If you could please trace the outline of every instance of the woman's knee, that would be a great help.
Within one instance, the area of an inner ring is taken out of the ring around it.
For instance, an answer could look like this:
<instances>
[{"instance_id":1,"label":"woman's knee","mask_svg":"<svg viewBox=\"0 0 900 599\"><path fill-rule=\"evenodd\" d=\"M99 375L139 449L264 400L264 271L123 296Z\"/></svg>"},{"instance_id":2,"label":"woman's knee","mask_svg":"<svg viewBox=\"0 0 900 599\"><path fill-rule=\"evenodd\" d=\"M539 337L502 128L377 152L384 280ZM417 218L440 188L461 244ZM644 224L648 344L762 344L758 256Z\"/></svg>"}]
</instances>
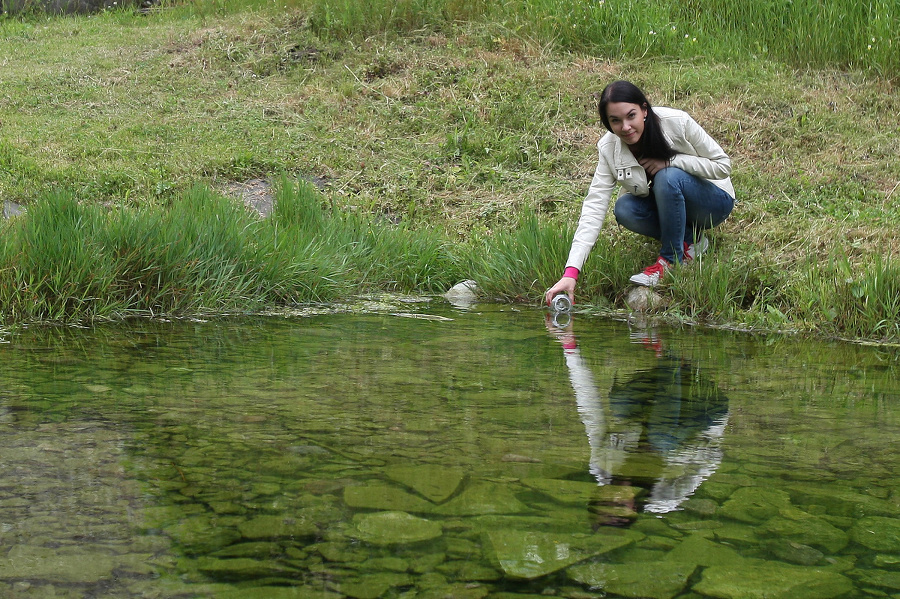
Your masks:
<instances>
[{"instance_id":1,"label":"woman's knee","mask_svg":"<svg viewBox=\"0 0 900 599\"><path fill-rule=\"evenodd\" d=\"M680 168L670 166L660 170L654 175L653 184L654 188L658 189L666 186L679 185L686 178L691 176Z\"/></svg>"}]
</instances>

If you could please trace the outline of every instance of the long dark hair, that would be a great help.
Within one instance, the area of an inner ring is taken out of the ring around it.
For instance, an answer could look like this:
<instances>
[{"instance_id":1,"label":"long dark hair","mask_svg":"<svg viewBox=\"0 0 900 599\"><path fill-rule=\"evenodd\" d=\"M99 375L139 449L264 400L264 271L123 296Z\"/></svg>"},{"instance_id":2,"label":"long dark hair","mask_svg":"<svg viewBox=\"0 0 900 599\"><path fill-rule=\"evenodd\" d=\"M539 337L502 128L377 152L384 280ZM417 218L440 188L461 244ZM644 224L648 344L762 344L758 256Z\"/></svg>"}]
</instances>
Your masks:
<instances>
[{"instance_id":1,"label":"long dark hair","mask_svg":"<svg viewBox=\"0 0 900 599\"><path fill-rule=\"evenodd\" d=\"M678 153L670 147L663 134L661 125L658 117L653 110L643 91L629 81L620 80L608 84L604 89L599 100L598 109L602 121L607 130L612 131L607 114L607 107L609 103L625 102L637 105L647 110L647 115L641 140L641 157L668 160L674 157Z\"/></svg>"}]
</instances>

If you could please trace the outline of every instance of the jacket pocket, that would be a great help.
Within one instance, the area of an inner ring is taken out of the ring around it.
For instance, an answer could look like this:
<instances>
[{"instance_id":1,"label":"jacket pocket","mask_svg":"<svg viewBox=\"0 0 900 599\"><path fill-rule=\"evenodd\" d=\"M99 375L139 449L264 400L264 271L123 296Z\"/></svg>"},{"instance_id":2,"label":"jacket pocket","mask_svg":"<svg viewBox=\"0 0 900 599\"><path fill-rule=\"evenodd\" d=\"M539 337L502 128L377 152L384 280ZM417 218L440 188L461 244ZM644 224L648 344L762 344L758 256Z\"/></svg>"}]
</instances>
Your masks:
<instances>
[{"instance_id":1,"label":"jacket pocket","mask_svg":"<svg viewBox=\"0 0 900 599\"><path fill-rule=\"evenodd\" d=\"M617 181L622 187L625 192L642 197L649 195L649 186L645 170L637 164L633 166L621 166L616 169L616 175Z\"/></svg>"}]
</instances>

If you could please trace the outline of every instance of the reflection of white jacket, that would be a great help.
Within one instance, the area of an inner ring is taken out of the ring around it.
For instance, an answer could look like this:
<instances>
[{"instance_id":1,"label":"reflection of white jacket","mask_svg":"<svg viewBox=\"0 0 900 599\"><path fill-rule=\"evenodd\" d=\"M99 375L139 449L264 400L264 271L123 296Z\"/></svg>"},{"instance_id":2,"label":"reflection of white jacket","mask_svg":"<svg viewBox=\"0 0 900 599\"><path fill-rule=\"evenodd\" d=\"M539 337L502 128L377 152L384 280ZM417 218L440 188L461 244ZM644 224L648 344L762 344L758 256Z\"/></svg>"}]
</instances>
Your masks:
<instances>
[{"instance_id":1,"label":"reflection of white jacket","mask_svg":"<svg viewBox=\"0 0 900 599\"><path fill-rule=\"evenodd\" d=\"M580 218L566 266L581 269L596 240L605 217L614 187L621 185L621 193L630 193L641 197L649 195L649 185L646 173L622 139L608 131L598 142L599 161L589 191L584 201ZM734 198L735 192L729 176L731 171L730 159L718 143L688 114L680 110L655 106L654 111L660 120L665 138L677 154L671 161L671 166L708 180L728 193Z\"/></svg>"},{"instance_id":2,"label":"reflection of white jacket","mask_svg":"<svg viewBox=\"0 0 900 599\"><path fill-rule=\"evenodd\" d=\"M590 459L589 470L600 486L609 484L630 453L638 451L639 430L629 430L627 426L623 427L607 415L603 399L598 391L591 369L587 366L578 349L565 349L565 359L576 400L578 412L585 426L590 448ZM654 513L666 513L676 509L707 479L716 471L723 457L721 444L728 417L727 412L693 439L663 453L664 469L655 482L644 505L644 511Z\"/></svg>"}]
</instances>

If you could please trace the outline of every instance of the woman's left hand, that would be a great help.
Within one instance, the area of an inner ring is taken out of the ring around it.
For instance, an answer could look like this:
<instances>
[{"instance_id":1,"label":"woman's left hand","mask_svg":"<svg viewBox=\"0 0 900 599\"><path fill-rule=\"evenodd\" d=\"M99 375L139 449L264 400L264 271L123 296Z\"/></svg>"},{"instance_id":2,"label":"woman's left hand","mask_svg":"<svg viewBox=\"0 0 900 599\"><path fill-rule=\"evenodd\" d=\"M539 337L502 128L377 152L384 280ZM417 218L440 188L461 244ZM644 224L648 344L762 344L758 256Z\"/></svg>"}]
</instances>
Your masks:
<instances>
[{"instance_id":1,"label":"woman's left hand","mask_svg":"<svg viewBox=\"0 0 900 599\"><path fill-rule=\"evenodd\" d=\"M659 171L669 166L668 161L662 159L652 158L644 158L637 160L647 173L649 177L653 177Z\"/></svg>"}]
</instances>

